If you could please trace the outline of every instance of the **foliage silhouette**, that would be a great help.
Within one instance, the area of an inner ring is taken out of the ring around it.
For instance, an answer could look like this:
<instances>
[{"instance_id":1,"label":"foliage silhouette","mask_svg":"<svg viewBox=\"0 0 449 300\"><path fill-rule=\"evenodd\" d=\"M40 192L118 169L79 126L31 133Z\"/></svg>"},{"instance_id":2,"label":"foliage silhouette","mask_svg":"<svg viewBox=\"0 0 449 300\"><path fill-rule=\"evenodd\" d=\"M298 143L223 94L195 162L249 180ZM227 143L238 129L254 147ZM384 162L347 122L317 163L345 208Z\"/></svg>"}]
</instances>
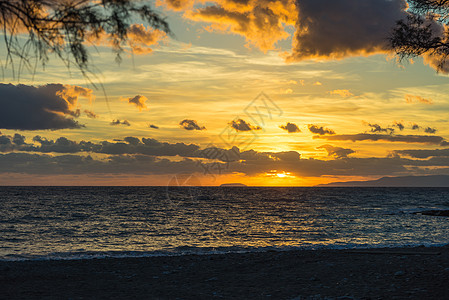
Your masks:
<instances>
[{"instance_id":1,"label":"foliage silhouette","mask_svg":"<svg viewBox=\"0 0 449 300\"><path fill-rule=\"evenodd\" d=\"M405 20L399 20L396 25L390 38L390 44L401 60L428 54L436 63L437 71L446 71L445 68L449 53L449 31L444 28L449 24L449 0L408 0L409 6L408 15Z\"/></svg>"},{"instance_id":2,"label":"foliage silhouette","mask_svg":"<svg viewBox=\"0 0 449 300\"><path fill-rule=\"evenodd\" d=\"M116 62L120 62L124 47L129 41L128 34L132 24L139 19L152 27L163 31L167 34L171 34L170 28L165 20L148 5L136 0L8 0L0 0L0 23L5 47L7 52L6 57L2 63L2 68L11 67L14 75L15 69L14 63L18 57L20 62L18 69L19 73L24 67L34 72L39 61L44 68L49 60L49 55L54 54L61 59L69 70L72 65L77 67L86 78L89 71L89 54L86 44L101 38L107 38L110 45L116 56Z\"/></svg>"}]
</instances>

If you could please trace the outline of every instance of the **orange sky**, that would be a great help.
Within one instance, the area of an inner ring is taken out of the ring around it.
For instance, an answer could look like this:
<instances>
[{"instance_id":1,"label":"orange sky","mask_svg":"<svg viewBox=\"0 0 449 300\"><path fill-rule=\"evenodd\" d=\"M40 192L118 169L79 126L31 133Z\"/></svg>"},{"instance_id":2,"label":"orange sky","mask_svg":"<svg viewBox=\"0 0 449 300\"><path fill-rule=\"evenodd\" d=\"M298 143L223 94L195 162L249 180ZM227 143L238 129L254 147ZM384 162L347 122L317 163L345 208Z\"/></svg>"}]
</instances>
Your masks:
<instances>
[{"instance_id":1,"label":"orange sky","mask_svg":"<svg viewBox=\"0 0 449 300\"><path fill-rule=\"evenodd\" d=\"M0 185L190 185L189 181L174 181L173 178L191 178L196 185L219 185L223 183L238 182L256 186L309 186L337 181L378 179L383 176L449 174L448 80L446 74L434 72L432 58L418 58L412 63L399 65L386 47L385 39L396 20L406 14L405 1L369 1L363 5L355 0L319 4L315 1L266 0L234 1L157 1L152 3L167 19L175 35L170 37L142 23L132 26L131 42L120 65L114 63L114 56L106 41L96 41L98 48L88 47L95 70L95 86L75 70L70 73L58 59L52 57L46 69L38 68L35 74L22 72L20 80L6 67L0 90ZM3 58L6 52L2 44Z\"/></svg>"}]
</instances>

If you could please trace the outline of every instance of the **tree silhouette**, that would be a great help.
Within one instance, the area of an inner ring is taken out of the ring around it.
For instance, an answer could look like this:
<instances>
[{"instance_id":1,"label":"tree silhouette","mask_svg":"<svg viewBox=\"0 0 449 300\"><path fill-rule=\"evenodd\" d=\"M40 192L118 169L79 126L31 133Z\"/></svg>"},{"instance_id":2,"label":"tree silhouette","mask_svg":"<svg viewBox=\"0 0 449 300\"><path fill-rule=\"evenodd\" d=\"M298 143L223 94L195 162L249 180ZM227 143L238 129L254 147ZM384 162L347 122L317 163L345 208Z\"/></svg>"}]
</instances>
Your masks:
<instances>
[{"instance_id":1,"label":"tree silhouette","mask_svg":"<svg viewBox=\"0 0 449 300\"><path fill-rule=\"evenodd\" d=\"M432 56L437 63L437 70L442 72L448 59L449 51L449 32L444 27L449 24L449 0L408 0L409 6L407 19L398 21L390 39L390 44L399 56L401 60L426 54Z\"/></svg>"},{"instance_id":2,"label":"tree silhouette","mask_svg":"<svg viewBox=\"0 0 449 300\"><path fill-rule=\"evenodd\" d=\"M111 46L116 55L116 61L120 62L124 47L129 41L128 34L132 24L139 19L152 27L171 34L168 23L148 5L142 4L135 0L0 0L0 24L7 53L6 58L2 63L2 67L11 66L14 72L14 61L19 57L20 64L19 71L24 67L34 71L38 62L45 66L49 59L49 55L53 54L60 58L70 70L71 65L77 66L84 76L89 69L89 55L86 44L96 39L105 38Z\"/></svg>"}]
</instances>

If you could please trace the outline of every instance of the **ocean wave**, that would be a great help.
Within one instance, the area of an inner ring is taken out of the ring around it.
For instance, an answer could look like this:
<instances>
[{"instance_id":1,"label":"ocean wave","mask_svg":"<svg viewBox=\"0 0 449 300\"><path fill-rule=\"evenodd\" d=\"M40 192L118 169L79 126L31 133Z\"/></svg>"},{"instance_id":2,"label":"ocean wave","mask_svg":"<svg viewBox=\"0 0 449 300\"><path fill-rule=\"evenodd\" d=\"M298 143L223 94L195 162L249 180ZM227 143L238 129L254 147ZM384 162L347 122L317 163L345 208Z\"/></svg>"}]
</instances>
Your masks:
<instances>
[{"instance_id":1,"label":"ocean wave","mask_svg":"<svg viewBox=\"0 0 449 300\"><path fill-rule=\"evenodd\" d=\"M235 254L252 253L275 252L317 250L343 250L366 249L390 248L433 247L438 247L449 246L449 244L443 243L405 243L403 244L380 244L370 245L366 244L316 245L288 246L284 246L278 247L274 246L260 247L241 247L237 246L221 247L211 248L213 247L202 247L184 246L162 250L146 251L89 251L67 252L59 252L44 254L10 254L0 257L0 261L46 261L69 260L113 259L126 258L139 258L162 257L182 256L193 255L216 255Z\"/></svg>"}]
</instances>

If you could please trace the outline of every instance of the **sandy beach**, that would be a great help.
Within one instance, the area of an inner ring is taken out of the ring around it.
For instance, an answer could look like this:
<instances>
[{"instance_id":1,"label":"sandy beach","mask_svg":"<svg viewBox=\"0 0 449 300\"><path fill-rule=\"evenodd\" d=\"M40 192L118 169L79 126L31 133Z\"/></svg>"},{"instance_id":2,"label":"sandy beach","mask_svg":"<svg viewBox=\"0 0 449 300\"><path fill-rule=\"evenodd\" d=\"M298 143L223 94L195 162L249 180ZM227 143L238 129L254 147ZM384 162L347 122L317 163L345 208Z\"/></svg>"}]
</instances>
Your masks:
<instances>
[{"instance_id":1,"label":"sandy beach","mask_svg":"<svg viewBox=\"0 0 449 300\"><path fill-rule=\"evenodd\" d=\"M93 259L89 260L0 262L0 299L82 299L97 298L182 299L381 299L449 299L449 246L443 247L427 247L354 250L312 250L234 254L192 255L169 257Z\"/></svg>"}]
</instances>

